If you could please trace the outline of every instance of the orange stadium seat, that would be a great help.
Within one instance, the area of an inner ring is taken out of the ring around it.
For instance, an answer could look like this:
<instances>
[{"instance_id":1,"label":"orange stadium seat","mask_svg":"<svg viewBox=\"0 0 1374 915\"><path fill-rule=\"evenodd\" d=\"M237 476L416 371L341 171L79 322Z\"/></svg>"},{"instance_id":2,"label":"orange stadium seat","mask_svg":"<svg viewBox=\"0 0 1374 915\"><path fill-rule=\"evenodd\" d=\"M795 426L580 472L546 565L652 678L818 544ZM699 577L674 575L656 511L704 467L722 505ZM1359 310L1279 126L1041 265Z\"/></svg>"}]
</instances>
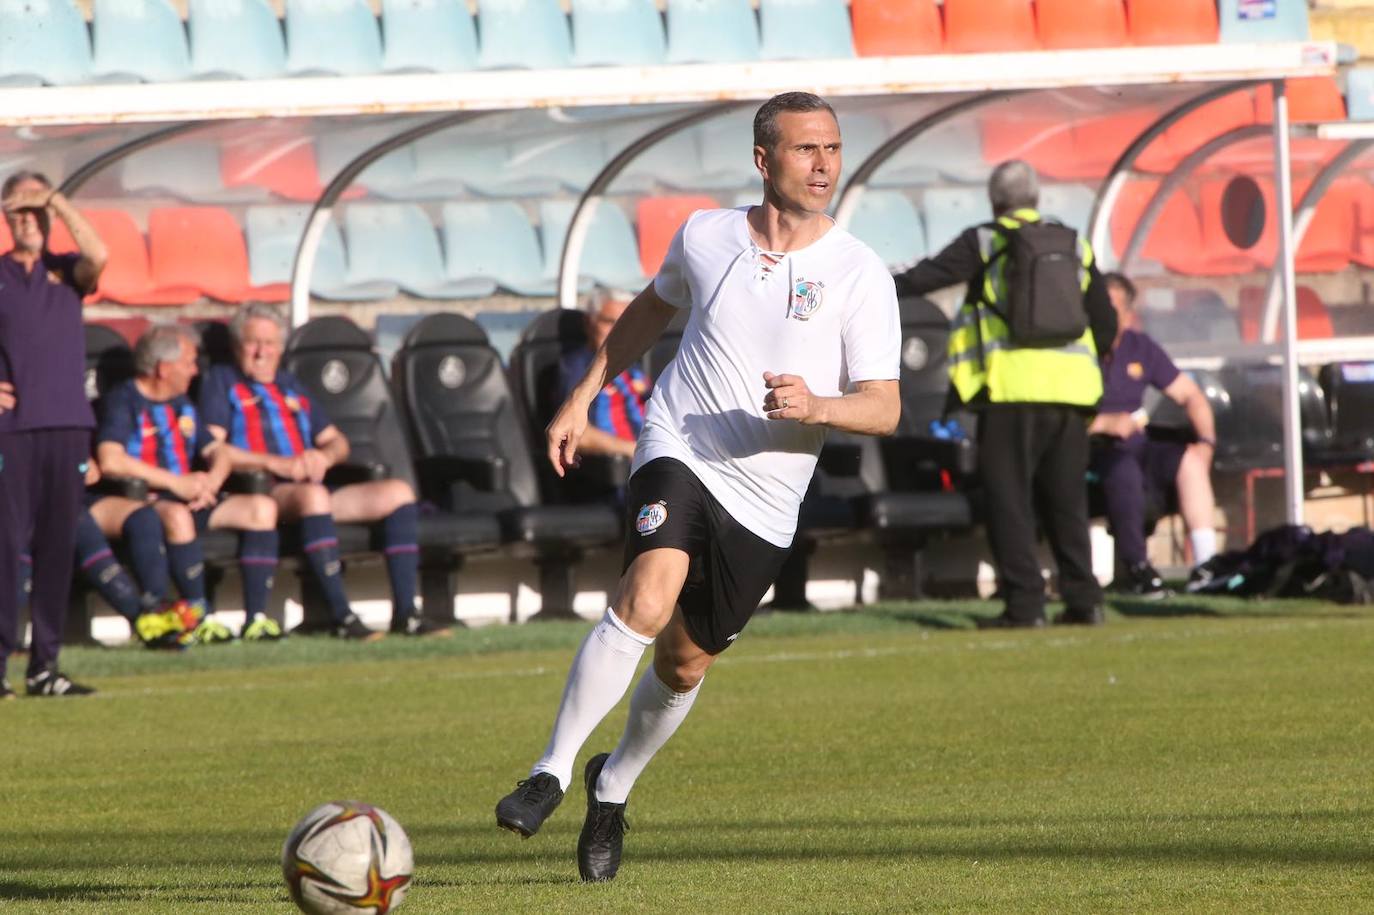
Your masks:
<instances>
[{"instance_id":1,"label":"orange stadium seat","mask_svg":"<svg viewBox=\"0 0 1374 915\"><path fill-rule=\"evenodd\" d=\"M939 9L934 0L853 0L851 6L854 44L858 56L898 56L942 53L944 47L944 35Z\"/></svg>"},{"instance_id":2,"label":"orange stadium seat","mask_svg":"<svg viewBox=\"0 0 1374 915\"><path fill-rule=\"evenodd\" d=\"M119 210L81 210L107 248L108 259L97 290L87 301L111 301L127 305L183 305L199 298L199 291L193 288L174 286L159 288L151 277L148 249L142 232L129 214ZM49 246L54 252L75 252L77 247L64 223L59 220L52 227Z\"/></svg>"},{"instance_id":3,"label":"orange stadium seat","mask_svg":"<svg viewBox=\"0 0 1374 915\"><path fill-rule=\"evenodd\" d=\"M1169 128L1143 152L1137 165L1140 170L1163 173L1173 170L1180 160L1212 139L1237 127L1255 123L1255 104L1253 91L1239 91L1226 94L1191 112Z\"/></svg>"},{"instance_id":4,"label":"orange stadium seat","mask_svg":"<svg viewBox=\"0 0 1374 915\"><path fill-rule=\"evenodd\" d=\"M708 196L674 196L670 197L648 197L640 199L637 205L636 220L638 225L639 257L644 274L649 277L656 275L673 237L681 225L692 212L699 209L710 209L720 206L716 200Z\"/></svg>"},{"instance_id":5,"label":"orange stadium seat","mask_svg":"<svg viewBox=\"0 0 1374 915\"><path fill-rule=\"evenodd\" d=\"M1355 237L1351 253L1352 261L1361 266L1374 268L1374 186L1364 181L1358 180L1349 186L1355 210Z\"/></svg>"},{"instance_id":6,"label":"orange stadium seat","mask_svg":"<svg viewBox=\"0 0 1374 915\"><path fill-rule=\"evenodd\" d=\"M1197 208L1186 193L1175 192L1165 204L1138 256L1161 263L1174 272L1190 275L1210 275L1207 259L1203 254L1201 226ZM1129 181L1122 189L1110 219L1112 243L1118 257L1122 255L1146 207L1159 185L1155 180Z\"/></svg>"},{"instance_id":7,"label":"orange stadium seat","mask_svg":"<svg viewBox=\"0 0 1374 915\"><path fill-rule=\"evenodd\" d=\"M1035 11L1038 39L1045 49L1089 48L1112 48L1129 44L1125 12L1121 0L1037 0Z\"/></svg>"},{"instance_id":8,"label":"orange stadium seat","mask_svg":"<svg viewBox=\"0 0 1374 915\"><path fill-rule=\"evenodd\" d=\"M225 187L262 187L287 200L312 202L319 198L323 185L313 144L305 139L286 141L275 139L266 144L234 143L224 146L220 156L222 180ZM345 192L342 199L354 199L366 194L362 188L355 186Z\"/></svg>"},{"instance_id":9,"label":"orange stadium seat","mask_svg":"<svg viewBox=\"0 0 1374 915\"><path fill-rule=\"evenodd\" d=\"M1338 272L1347 269L1356 246L1357 201L1362 179L1347 178L1333 183L1318 201L1312 220L1299 246L1295 264L1297 271L1307 273L1323 273ZM1295 187L1295 201L1300 201L1308 183L1302 182Z\"/></svg>"},{"instance_id":10,"label":"orange stadium seat","mask_svg":"<svg viewBox=\"0 0 1374 915\"><path fill-rule=\"evenodd\" d=\"M1079 173L1071 121L1061 117L1032 115L1025 118L1013 118L999 111L982 117L979 122L982 154L986 163L995 164L1012 159L1022 159L1031 164L1042 177L1068 179L1087 177Z\"/></svg>"},{"instance_id":11,"label":"orange stadium seat","mask_svg":"<svg viewBox=\"0 0 1374 915\"><path fill-rule=\"evenodd\" d=\"M1130 40L1137 45L1207 44L1218 42L1219 24L1215 0L1125 0Z\"/></svg>"},{"instance_id":12,"label":"orange stadium seat","mask_svg":"<svg viewBox=\"0 0 1374 915\"><path fill-rule=\"evenodd\" d=\"M1314 123L1346 120L1345 100L1338 84L1333 76L1287 79L1285 91L1289 104L1289 123ZM1271 123L1273 119L1273 92L1269 85L1258 87L1256 98L1256 117L1258 123Z\"/></svg>"},{"instance_id":13,"label":"orange stadium seat","mask_svg":"<svg viewBox=\"0 0 1374 915\"><path fill-rule=\"evenodd\" d=\"M944 0L946 50L958 53L1033 50L1038 48L1034 18L1030 0Z\"/></svg>"},{"instance_id":14,"label":"orange stadium seat","mask_svg":"<svg viewBox=\"0 0 1374 915\"><path fill-rule=\"evenodd\" d=\"M237 303L251 298L268 301L285 301L289 296L289 285L284 283L255 287L250 284L247 251L242 229L227 210L213 207L186 207L153 210L149 217L149 252L152 278L160 287L191 287L222 302Z\"/></svg>"},{"instance_id":15,"label":"orange stadium seat","mask_svg":"<svg viewBox=\"0 0 1374 915\"><path fill-rule=\"evenodd\" d=\"M1106 174L1131 142L1159 118L1157 111L1134 111L1100 117L1095 117L1076 122L1072 129L1074 152L1078 170L1088 177L1098 178Z\"/></svg>"},{"instance_id":16,"label":"orange stadium seat","mask_svg":"<svg viewBox=\"0 0 1374 915\"><path fill-rule=\"evenodd\" d=\"M1299 339L1329 339L1335 334L1329 310L1314 290L1303 284L1296 287L1297 311L1297 334ZM1246 286L1241 289L1239 311L1242 339L1246 342L1256 342L1260 341L1266 287Z\"/></svg>"}]
</instances>

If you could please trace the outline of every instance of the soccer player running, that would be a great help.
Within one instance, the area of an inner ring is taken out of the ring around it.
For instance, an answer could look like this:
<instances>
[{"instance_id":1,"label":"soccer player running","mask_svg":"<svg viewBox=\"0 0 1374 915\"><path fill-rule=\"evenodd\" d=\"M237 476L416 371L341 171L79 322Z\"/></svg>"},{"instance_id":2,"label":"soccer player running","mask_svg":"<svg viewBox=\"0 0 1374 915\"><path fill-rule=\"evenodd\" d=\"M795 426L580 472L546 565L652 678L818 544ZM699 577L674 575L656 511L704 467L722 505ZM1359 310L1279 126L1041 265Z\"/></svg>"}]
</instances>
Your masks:
<instances>
[{"instance_id":1,"label":"soccer player running","mask_svg":"<svg viewBox=\"0 0 1374 915\"><path fill-rule=\"evenodd\" d=\"M571 781L575 756L594 728L622 700L645 648L654 644L654 657L631 697L626 729L613 753L593 756L583 771L588 807L576 854L583 881L611 880L619 870L628 795L637 777L687 716L710 664L739 636L788 555L800 506L828 428L867 434L890 435L899 420L899 320L894 285L879 257L825 215L841 173L841 137L834 111L818 96L792 91L772 98L759 109L754 120L754 161L764 181L763 205L693 213L679 230L655 280L635 298L547 429L548 457L560 476L576 465L591 403L603 386L643 354L665 329L678 308L691 309L681 348L656 385L631 469L625 566L613 602L574 657L548 746L525 780L496 806L497 825L531 837L558 805Z\"/></svg>"},{"instance_id":2,"label":"soccer player running","mask_svg":"<svg viewBox=\"0 0 1374 915\"><path fill-rule=\"evenodd\" d=\"M134 357L136 376L105 394L95 453L103 474L145 480L158 494L152 506L164 530L143 531L128 524L146 505L142 502L116 495L97 499L89 510L107 536L124 534L144 589L165 596L167 566L183 599L181 644L225 642L234 638L229 629L210 615L204 578L204 556L197 535L208 528L241 530L240 561L247 618L241 636L248 640L276 640L283 636L279 625L265 614L278 555L277 506L267 495L233 494L220 498L220 491L233 468L235 448L213 438L187 394L197 370L198 334L186 326L162 325L148 330L136 343ZM154 633L139 631L139 636L148 642ZM160 555L165 535L166 557Z\"/></svg>"}]
</instances>

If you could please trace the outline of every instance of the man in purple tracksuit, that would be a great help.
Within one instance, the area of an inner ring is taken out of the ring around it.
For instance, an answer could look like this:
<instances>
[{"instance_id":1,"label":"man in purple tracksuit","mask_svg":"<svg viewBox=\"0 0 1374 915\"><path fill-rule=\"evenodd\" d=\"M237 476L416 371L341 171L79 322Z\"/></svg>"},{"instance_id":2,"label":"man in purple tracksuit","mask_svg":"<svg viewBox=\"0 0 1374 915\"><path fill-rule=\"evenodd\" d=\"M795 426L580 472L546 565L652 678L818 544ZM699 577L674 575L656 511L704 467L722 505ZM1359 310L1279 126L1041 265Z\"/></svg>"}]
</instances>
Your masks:
<instances>
[{"instance_id":1,"label":"man in purple tracksuit","mask_svg":"<svg viewBox=\"0 0 1374 915\"><path fill-rule=\"evenodd\" d=\"M57 663L72 578L72 558L94 418L84 392L85 355L81 297L94 290L107 259L106 248L93 228L43 174L18 171L0 185L0 205L15 241L14 249L0 257L0 700L15 697L3 669L9 655L17 651L20 557L27 552L32 556L32 638L25 690L33 696L70 696L92 692L58 672ZM53 216L64 221L79 249L77 254L53 254L46 249Z\"/></svg>"}]
</instances>

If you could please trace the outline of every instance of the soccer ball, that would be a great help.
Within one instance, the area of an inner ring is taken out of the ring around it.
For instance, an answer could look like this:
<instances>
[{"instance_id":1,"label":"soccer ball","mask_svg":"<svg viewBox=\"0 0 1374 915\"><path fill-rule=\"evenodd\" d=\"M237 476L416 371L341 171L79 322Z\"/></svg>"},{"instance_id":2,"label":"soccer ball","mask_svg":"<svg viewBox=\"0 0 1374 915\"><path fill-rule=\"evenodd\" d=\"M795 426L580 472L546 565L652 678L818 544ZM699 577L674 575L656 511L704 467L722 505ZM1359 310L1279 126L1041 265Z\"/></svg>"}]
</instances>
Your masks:
<instances>
[{"instance_id":1,"label":"soccer ball","mask_svg":"<svg viewBox=\"0 0 1374 915\"><path fill-rule=\"evenodd\" d=\"M385 915L403 902L413 871L413 854L409 839L397 821L380 808L354 801L331 802L317 807L299 821L288 836L282 852L283 873L293 901L308 915Z\"/></svg>"}]
</instances>

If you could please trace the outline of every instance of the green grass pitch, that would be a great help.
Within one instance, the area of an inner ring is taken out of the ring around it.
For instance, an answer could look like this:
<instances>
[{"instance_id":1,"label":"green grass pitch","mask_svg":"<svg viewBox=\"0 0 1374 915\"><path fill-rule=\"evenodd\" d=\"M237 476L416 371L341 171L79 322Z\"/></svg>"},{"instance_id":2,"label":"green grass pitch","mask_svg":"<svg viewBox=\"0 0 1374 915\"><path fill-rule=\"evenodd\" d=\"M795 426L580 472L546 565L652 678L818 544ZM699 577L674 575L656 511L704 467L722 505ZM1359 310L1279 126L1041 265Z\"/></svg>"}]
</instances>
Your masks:
<instances>
[{"instance_id":1,"label":"green grass pitch","mask_svg":"<svg viewBox=\"0 0 1374 915\"><path fill-rule=\"evenodd\" d=\"M453 640L355 645L315 639L195 650L177 657L129 649L69 649L65 667L101 690L91 699L21 700L0 706L0 911L7 913L289 913L277 859L282 841L297 817L327 799L358 798L387 808L406 828L416 848L417 876L401 912L1374 912L1374 609L1178 599L1162 606L1121 607L1101 629L975 633L969 615L996 612L988 603L886 605L854 613L762 616L711 671L692 716L641 779L630 802L625 864L613 885L579 885L573 855L585 798L576 786L541 834L527 842L494 827L492 807L542 750L572 651L589 626L561 623L462 631ZM581 758L612 746L623 723L623 704L591 739Z\"/></svg>"}]
</instances>

